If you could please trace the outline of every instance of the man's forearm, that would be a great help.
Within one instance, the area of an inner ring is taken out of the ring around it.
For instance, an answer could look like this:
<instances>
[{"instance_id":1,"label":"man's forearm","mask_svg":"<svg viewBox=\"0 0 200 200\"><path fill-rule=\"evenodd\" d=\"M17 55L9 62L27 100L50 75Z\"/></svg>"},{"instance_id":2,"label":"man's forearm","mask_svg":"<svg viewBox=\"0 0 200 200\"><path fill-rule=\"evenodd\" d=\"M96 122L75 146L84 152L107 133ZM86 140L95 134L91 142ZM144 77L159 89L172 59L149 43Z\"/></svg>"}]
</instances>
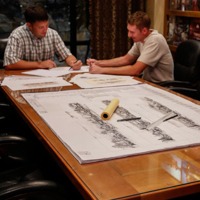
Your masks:
<instances>
[{"instance_id":1,"label":"man's forearm","mask_svg":"<svg viewBox=\"0 0 200 200\"><path fill-rule=\"evenodd\" d=\"M39 70L41 63L42 62L32 61L24 61L22 60L16 63L5 66L5 69L11 70L12 69L23 69L21 70L26 69L36 69L38 68Z\"/></svg>"},{"instance_id":2,"label":"man's forearm","mask_svg":"<svg viewBox=\"0 0 200 200\"><path fill-rule=\"evenodd\" d=\"M125 57L119 57L115 58L106 60L99 60L94 63L97 65L103 67L117 67L122 66L126 64L127 64L127 63L124 58Z\"/></svg>"}]
</instances>

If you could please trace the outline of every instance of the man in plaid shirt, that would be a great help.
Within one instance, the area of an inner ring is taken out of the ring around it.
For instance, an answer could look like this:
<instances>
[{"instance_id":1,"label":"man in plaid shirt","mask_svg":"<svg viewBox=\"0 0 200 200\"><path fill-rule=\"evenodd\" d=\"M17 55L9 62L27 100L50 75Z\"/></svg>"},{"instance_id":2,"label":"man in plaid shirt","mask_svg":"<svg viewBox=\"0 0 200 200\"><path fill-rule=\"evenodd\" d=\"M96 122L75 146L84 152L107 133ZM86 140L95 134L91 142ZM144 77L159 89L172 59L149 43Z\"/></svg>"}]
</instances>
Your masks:
<instances>
[{"instance_id":1,"label":"man in plaid shirt","mask_svg":"<svg viewBox=\"0 0 200 200\"><path fill-rule=\"evenodd\" d=\"M25 24L15 29L8 38L8 42L5 50L4 57L4 65L5 69L49 69L57 66L54 60L56 54L60 61L65 61L67 65L71 66L74 70L78 70L82 66L82 62L72 55L69 49L65 45L58 33L54 30L49 27L48 15L46 11L43 7L39 6L31 6L26 9L24 13L25 18L26 22Z\"/></svg>"}]
</instances>

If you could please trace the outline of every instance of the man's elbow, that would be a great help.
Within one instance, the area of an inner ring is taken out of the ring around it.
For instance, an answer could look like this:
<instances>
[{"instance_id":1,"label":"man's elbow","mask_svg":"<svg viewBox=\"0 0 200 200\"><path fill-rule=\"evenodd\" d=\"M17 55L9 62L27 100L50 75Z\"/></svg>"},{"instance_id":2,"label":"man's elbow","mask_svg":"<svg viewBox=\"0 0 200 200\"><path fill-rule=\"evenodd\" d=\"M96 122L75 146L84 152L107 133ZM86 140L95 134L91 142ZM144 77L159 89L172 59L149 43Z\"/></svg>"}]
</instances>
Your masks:
<instances>
[{"instance_id":1,"label":"man's elbow","mask_svg":"<svg viewBox=\"0 0 200 200\"><path fill-rule=\"evenodd\" d=\"M5 70L10 70L15 69L15 66L12 64L4 66Z\"/></svg>"},{"instance_id":2,"label":"man's elbow","mask_svg":"<svg viewBox=\"0 0 200 200\"><path fill-rule=\"evenodd\" d=\"M131 69L132 75L137 76L141 76L141 75L146 68L150 66L147 65L139 62L135 62L137 63L133 65Z\"/></svg>"},{"instance_id":3,"label":"man's elbow","mask_svg":"<svg viewBox=\"0 0 200 200\"><path fill-rule=\"evenodd\" d=\"M131 74L135 76L140 76L141 74L141 72L139 71L135 71Z\"/></svg>"},{"instance_id":4,"label":"man's elbow","mask_svg":"<svg viewBox=\"0 0 200 200\"><path fill-rule=\"evenodd\" d=\"M132 68L130 71L130 75L135 76L140 76L141 75L143 71L136 69Z\"/></svg>"},{"instance_id":5,"label":"man's elbow","mask_svg":"<svg viewBox=\"0 0 200 200\"><path fill-rule=\"evenodd\" d=\"M5 65L7 66L4 66L5 71L6 70L10 70L11 69L10 65Z\"/></svg>"}]
</instances>

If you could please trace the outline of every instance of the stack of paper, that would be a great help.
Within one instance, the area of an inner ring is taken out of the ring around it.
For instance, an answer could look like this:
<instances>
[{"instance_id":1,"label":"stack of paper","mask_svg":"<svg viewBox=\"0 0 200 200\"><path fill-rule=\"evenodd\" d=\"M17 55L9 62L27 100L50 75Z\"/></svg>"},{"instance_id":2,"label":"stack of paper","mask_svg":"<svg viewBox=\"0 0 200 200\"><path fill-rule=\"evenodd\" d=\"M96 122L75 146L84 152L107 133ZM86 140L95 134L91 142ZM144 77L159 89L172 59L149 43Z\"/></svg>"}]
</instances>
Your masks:
<instances>
[{"instance_id":1,"label":"stack of paper","mask_svg":"<svg viewBox=\"0 0 200 200\"><path fill-rule=\"evenodd\" d=\"M56 77L61 76L72 73L76 73L87 72L89 71L89 66L82 66L80 70L74 70L70 68L72 67L58 67L50 69L42 69L30 70L22 73L25 74L38 76L51 77Z\"/></svg>"},{"instance_id":2,"label":"stack of paper","mask_svg":"<svg viewBox=\"0 0 200 200\"><path fill-rule=\"evenodd\" d=\"M37 89L42 88L59 87L64 86L71 86L72 84L66 81L61 77L41 77L23 76L7 76L9 77L5 77L1 85L4 86L8 86L11 90L15 91L16 90Z\"/></svg>"},{"instance_id":3,"label":"stack of paper","mask_svg":"<svg viewBox=\"0 0 200 200\"><path fill-rule=\"evenodd\" d=\"M130 85L138 84L142 83L136 80L132 78L134 77L128 76L111 75L93 74L85 73L83 74L79 74L72 78L70 82L74 83L78 85L82 88L89 88L108 87L117 86Z\"/></svg>"}]
</instances>

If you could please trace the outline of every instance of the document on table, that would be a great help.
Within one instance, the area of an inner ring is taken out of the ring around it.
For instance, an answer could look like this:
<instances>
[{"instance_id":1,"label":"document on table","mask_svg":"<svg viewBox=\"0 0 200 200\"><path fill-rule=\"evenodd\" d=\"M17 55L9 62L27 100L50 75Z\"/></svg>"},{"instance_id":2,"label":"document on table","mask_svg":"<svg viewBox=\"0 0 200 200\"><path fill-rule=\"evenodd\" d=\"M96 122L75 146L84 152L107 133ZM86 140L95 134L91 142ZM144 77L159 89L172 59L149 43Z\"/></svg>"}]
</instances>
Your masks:
<instances>
[{"instance_id":1,"label":"document on table","mask_svg":"<svg viewBox=\"0 0 200 200\"><path fill-rule=\"evenodd\" d=\"M23 76L7 76L9 77L5 77L1 85L8 86L11 90L15 91L16 90L37 89L42 88L56 87L65 86L71 86L72 84L66 81L61 77L41 77Z\"/></svg>"},{"instance_id":2,"label":"document on table","mask_svg":"<svg viewBox=\"0 0 200 200\"><path fill-rule=\"evenodd\" d=\"M116 86L129 85L140 84L141 82L134 79L132 78L134 77L128 76L112 75L94 74L85 73L83 74L79 74L74 77L69 81L78 85L82 88L90 88L107 87Z\"/></svg>"},{"instance_id":3,"label":"document on table","mask_svg":"<svg viewBox=\"0 0 200 200\"><path fill-rule=\"evenodd\" d=\"M31 70L23 72L23 74L39 76L48 77L56 77L61 76L72 73L76 73L87 72L89 71L89 66L82 66L80 70L74 70L69 67L63 66L65 67L58 67L50 69L39 69Z\"/></svg>"},{"instance_id":4,"label":"document on table","mask_svg":"<svg viewBox=\"0 0 200 200\"><path fill-rule=\"evenodd\" d=\"M26 100L36 111L60 140L68 149L80 163L87 163L118 158L164 150L185 147L200 144L200 106L178 96L146 84L139 84L139 85L115 87L104 88L72 90L55 92L41 93L27 93L22 94ZM110 102L115 98L119 99L119 105L109 120L101 120L101 113ZM168 120L164 120L160 123L148 130L149 123L151 124L172 112L176 113L177 116ZM124 121L117 122L120 119L127 119L130 118L136 118L136 120Z\"/></svg>"}]
</instances>

